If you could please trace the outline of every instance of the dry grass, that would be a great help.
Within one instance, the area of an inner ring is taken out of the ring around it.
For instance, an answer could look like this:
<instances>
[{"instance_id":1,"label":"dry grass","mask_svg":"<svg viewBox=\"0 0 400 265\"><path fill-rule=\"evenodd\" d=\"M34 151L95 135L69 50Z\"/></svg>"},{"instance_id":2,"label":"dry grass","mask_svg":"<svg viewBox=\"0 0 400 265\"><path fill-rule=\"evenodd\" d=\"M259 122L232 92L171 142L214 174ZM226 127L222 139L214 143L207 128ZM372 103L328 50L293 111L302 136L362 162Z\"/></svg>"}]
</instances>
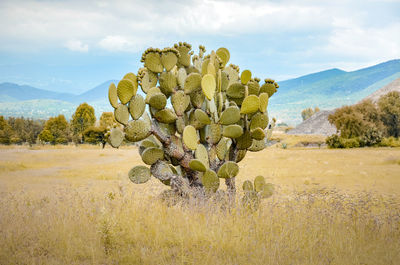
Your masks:
<instances>
[{"instance_id":1,"label":"dry grass","mask_svg":"<svg viewBox=\"0 0 400 265\"><path fill-rule=\"evenodd\" d=\"M400 264L400 164L387 162L400 160L400 149L362 149L340 150L316 149L290 149L286 150L271 148L258 153L250 153L241 164L241 173L238 179L238 186L246 179L253 179L257 174L264 173L277 187L276 195L262 203L259 211L250 214L238 204L228 208L224 204L214 202L197 207L192 206L195 201L170 207L157 198L165 186L153 179L145 185L131 185L125 175L132 165L140 163L136 148L110 149L103 150L92 147L77 148L72 146L59 148L38 148L34 150L18 147L0 150L0 257L0 264L386 264Z\"/></svg>"}]
</instances>

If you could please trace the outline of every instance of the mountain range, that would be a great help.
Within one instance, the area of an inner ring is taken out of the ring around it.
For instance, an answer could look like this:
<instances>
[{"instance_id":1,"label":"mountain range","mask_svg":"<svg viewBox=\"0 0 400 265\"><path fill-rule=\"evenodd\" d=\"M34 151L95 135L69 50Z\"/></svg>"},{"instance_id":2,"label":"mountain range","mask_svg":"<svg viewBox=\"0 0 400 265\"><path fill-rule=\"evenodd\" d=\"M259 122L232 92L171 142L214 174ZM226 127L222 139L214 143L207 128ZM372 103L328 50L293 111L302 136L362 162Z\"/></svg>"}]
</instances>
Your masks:
<instances>
[{"instance_id":1,"label":"mountain range","mask_svg":"<svg viewBox=\"0 0 400 265\"><path fill-rule=\"evenodd\" d=\"M400 60L396 59L358 70L349 72L338 69L331 69L279 82L278 92L269 100L269 114L281 121L294 125L301 122L301 110L317 106L321 109L333 109L341 106L355 103L400 77ZM46 118L60 114L64 114L69 119L78 105L84 101L95 107L96 115L100 116L103 111L113 111L108 102L108 88L111 81L117 84L118 80L109 80L79 95L49 91L25 85L19 85L12 83L0 83L0 115L9 116L20 116L38 118Z\"/></svg>"}]
</instances>

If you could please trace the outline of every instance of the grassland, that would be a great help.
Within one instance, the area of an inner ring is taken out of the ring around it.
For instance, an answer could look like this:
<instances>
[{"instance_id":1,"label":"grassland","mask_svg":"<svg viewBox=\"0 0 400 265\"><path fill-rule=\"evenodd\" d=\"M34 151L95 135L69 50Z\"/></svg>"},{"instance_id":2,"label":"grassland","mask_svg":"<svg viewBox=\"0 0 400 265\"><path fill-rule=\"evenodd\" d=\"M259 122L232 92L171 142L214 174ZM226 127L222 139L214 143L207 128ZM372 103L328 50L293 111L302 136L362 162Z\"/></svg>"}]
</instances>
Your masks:
<instances>
[{"instance_id":1,"label":"grassland","mask_svg":"<svg viewBox=\"0 0 400 265\"><path fill-rule=\"evenodd\" d=\"M232 208L218 202L212 202L194 207L195 201L170 207L160 200L158 195L167 187L154 179L143 185L132 185L125 175L133 165L142 163L135 147L116 149L87 146L75 147L0 147L0 264L375 264L400 264L400 148L372 148L341 150L334 150L314 148L295 148L281 149L278 144L258 153L249 153L241 164L237 185L260 174L276 185L276 192L272 198L264 201L258 211L250 214L238 204ZM285 141L294 143L292 138Z\"/></svg>"}]
</instances>

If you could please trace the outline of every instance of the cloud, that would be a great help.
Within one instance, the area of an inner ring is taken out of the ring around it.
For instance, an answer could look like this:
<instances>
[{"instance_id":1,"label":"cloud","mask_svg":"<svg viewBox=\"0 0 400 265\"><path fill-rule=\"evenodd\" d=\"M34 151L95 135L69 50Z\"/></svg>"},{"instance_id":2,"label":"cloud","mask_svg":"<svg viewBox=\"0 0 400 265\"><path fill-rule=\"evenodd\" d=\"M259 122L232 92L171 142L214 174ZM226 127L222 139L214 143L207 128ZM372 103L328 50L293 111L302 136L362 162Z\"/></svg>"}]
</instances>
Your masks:
<instances>
[{"instance_id":1,"label":"cloud","mask_svg":"<svg viewBox=\"0 0 400 265\"><path fill-rule=\"evenodd\" d=\"M69 40L65 45L65 47L72 51L84 52L88 52L89 48L88 44L84 44L79 40Z\"/></svg>"}]
</instances>

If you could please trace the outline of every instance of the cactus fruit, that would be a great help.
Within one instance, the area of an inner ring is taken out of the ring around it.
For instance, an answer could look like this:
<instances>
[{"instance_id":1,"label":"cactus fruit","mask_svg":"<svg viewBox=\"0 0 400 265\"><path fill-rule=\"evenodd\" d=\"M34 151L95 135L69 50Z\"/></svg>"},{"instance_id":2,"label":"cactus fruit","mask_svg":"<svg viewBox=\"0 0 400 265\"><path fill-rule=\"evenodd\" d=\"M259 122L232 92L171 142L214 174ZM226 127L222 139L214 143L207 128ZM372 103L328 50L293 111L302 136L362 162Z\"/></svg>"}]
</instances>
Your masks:
<instances>
[{"instance_id":1,"label":"cactus fruit","mask_svg":"<svg viewBox=\"0 0 400 265\"><path fill-rule=\"evenodd\" d=\"M149 48L142 55L141 61L144 65L137 74L127 73L117 85L111 84L108 93L110 104L114 107L115 119L124 127L123 132L118 126L107 133L109 143L114 147L119 147L123 141L140 142L139 152L144 163L151 167L135 166L129 173L129 178L135 183L145 183L152 175L170 188L177 194L184 196L192 192L214 193L219 189L220 178L224 179L229 193L235 193L235 179L239 173L239 167L237 163L243 159L248 151L259 151L265 149L265 142L271 135L274 120L270 124L267 110L269 98L277 91L278 85L273 79L266 79L262 85L259 78L253 77L250 70L240 71L238 66L229 63L230 54L227 48L220 48L205 55L205 47L200 46L198 54L194 55L190 44L180 42L172 47L161 49ZM248 195L246 200L262 197L270 197L274 187L258 178L254 184L246 181L243 186ZM145 96L137 91L139 85Z\"/></svg>"}]
</instances>

